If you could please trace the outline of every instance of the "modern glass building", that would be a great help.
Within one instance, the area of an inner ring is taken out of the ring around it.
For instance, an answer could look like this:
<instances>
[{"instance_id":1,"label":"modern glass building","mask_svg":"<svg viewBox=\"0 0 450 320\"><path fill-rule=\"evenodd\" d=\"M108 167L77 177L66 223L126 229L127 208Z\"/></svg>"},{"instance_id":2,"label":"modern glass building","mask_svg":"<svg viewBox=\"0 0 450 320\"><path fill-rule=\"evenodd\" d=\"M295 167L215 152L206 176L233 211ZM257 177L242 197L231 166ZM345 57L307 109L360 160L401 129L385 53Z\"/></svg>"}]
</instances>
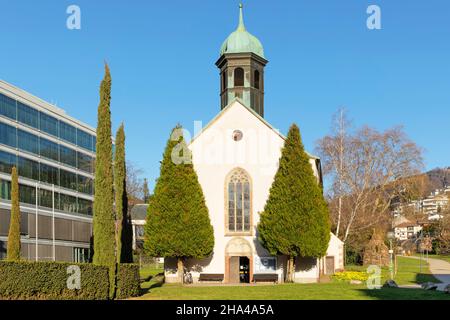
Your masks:
<instances>
[{"instance_id":1,"label":"modern glass building","mask_svg":"<svg viewBox=\"0 0 450 320\"><path fill-rule=\"evenodd\" d=\"M21 219L22 255L25 260L49 260L82 262L88 259L92 230L94 164L95 160L95 129L69 116L62 110L28 93L0 80L0 259L6 257L7 239L10 219L11 197L11 170L13 166L18 167Z\"/></svg>"}]
</instances>

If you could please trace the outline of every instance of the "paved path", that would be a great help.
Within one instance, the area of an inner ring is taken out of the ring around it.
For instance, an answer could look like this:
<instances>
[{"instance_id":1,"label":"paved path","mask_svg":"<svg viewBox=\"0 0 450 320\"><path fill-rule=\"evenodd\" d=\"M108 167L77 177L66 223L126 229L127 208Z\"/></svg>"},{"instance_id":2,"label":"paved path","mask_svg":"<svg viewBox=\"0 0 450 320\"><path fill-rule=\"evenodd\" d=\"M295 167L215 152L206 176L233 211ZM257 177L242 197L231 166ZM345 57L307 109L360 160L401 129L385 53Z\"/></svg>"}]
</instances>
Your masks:
<instances>
[{"instance_id":1,"label":"paved path","mask_svg":"<svg viewBox=\"0 0 450 320\"><path fill-rule=\"evenodd\" d=\"M428 260L430 272L432 273L435 278L442 282L442 283L438 285L438 290L439 290L443 291L446 286L450 284L450 263L443 260L436 259L432 258L429 258ZM409 256L411 257L406 258L420 259L419 257ZM422 259L423 261L427 261L427 259Z\"/></svg>"}]
</instances>

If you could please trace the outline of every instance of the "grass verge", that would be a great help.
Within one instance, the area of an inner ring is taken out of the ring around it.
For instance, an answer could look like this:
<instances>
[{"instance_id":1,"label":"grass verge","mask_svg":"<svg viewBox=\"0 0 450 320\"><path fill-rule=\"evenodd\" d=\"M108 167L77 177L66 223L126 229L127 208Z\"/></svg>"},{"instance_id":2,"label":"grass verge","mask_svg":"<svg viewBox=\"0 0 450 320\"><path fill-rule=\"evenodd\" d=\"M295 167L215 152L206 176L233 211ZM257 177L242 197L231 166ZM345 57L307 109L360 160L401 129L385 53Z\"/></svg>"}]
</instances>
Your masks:
<instances>
[{"instance_id":1,"label":"grass verge","mask_svg":"<svg viewBox=\"0 0 450 320\"><path fill-rule=\"evenodd\" d=\"M347 282L333 281L329 283L309 284L250 285L242 286L184 286L176 284L163 284L162 269L143 269L141 275L152 275L149 281L142 283L143 295L138 299L155 300L450 300L450 295L441 292L427 291L420 289L391 289L385 288L377 290L370 290L364 285L351 285ZM422 273L420 273L420 260L398 257L398 272L396 276L397 284L413 284L428 281L439 282L429 273L428 266L424 263ZM382 275L383 281L389 278L389 272L387 268L382 268ZM357 271L366 270L363 267L352 266L348 268Z\"/></svg>"}]
</instances>

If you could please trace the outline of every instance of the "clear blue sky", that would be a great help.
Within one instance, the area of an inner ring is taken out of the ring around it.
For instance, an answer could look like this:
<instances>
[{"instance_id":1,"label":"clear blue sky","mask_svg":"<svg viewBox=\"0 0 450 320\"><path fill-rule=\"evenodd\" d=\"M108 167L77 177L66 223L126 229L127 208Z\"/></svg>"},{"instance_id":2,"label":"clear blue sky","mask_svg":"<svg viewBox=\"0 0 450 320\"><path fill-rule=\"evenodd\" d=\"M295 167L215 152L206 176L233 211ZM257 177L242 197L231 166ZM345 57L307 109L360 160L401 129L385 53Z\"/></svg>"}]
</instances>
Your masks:
<instances>
[{"instance_id":1,"label":"clear blue sky","mask_svg":"<svg viewBox=\"0 0 450 320\"><path fill-rule=\"evenodd\" d=\"M59 106L78 119L95 127L99 84L103 74L103 61L109 61L113 78L112 111L114 131L123 120L126 126L128 159L144 170L152 188L159 173L159 162L171 128L178 123L193 131L193 120L201 120L205 124L219 112L219 76L215 65L222 42L237 26L239 1L176 0L172 1L76 0L0 1L0 78ZM244 15L247 29L262 41L269 64L266 69L266 119L284 134L292 122L299 123L307 150L313 150L315 141L329 131L331 116L339 106L347 106L356 125L367 124L381 130L401 123L412 139L426 149L426 169L450 165L449 123L450 119L450 2L446 0L298 0L286 1L244 0ZM66 25L66 9L71 3L81 6L82 30L67 30ZM382 11L382 30L369 31L366 26L368 4L378 4Z\"/></svg>"}]
</instances>

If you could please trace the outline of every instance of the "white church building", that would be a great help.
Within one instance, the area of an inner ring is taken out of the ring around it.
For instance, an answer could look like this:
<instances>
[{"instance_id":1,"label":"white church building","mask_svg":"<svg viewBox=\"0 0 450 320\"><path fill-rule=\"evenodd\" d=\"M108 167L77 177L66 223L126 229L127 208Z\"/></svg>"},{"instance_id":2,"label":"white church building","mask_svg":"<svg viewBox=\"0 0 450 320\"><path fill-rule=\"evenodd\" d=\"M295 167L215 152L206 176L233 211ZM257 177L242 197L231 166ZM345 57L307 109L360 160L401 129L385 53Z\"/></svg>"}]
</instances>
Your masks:
<instances>
[{"instance_id":1,"label":"white church building","mask_svg":"<svg viewBox=\"0 0 450 320\"><path fill-rule=\"evenodd\" d=\"M259 220L259 213L263 211L277 170L285 137L268 123L264 118L264 68L267 63L261 43L258 39L246 31L243 21L241 5L238 28L225 41L222 46L219 59L216 64L220 70L221 112L191 140L189 147L192 153L194 167L203 191L214 230L215 244L212 256L203 260L189 259L185 262L187 270L191 272L194 282L202 281L219 281L225 283L251 283L257 280L275 280L283 283L287 260L285 256L272 256L263 248L258 240L257 227ZM299 258L296 262L295 281L300 283L317 282L321 273L330 274L344 268L343 243L332 233L326 257L320 259L312 258ZM165 282L177 282L176 259L165 258ZM310 162L318 183L322 183L320 159L310 154Z\"/></svg>"}]
</instances>

